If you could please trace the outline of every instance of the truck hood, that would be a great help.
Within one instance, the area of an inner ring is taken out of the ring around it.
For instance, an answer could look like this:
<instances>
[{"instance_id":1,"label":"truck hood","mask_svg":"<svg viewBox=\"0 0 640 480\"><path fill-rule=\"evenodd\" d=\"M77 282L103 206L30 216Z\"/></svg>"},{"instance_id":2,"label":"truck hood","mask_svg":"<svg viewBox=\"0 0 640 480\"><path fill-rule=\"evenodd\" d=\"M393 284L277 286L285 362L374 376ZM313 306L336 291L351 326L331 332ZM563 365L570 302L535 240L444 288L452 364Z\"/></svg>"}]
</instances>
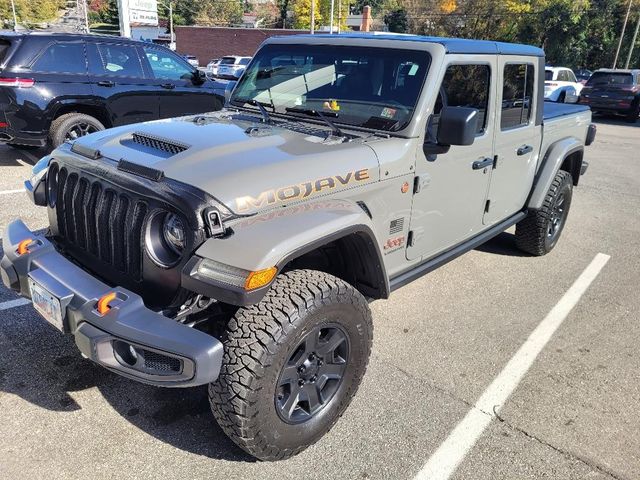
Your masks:
<instances>
[{"instance_id":1,"label":"truck hood","mask_svg":"<svg viewBox=\"0 0 640 480\"><path fill-rule=\"evenodd\" d=\"M291 128L265 124L247 114L234 114L222 111L204 116L191 116L114 128L80 138L76 142L85 147L99 150L102 155L116 161L121 159L165 172L165 176L199 188L213 196L235 213L248 214L304 200L313 196L324 195L379 180L379 163L374 150L358 139L348 142L326 139L321 127L300 122L290 122Z\"/></svg>"}]
</instances>

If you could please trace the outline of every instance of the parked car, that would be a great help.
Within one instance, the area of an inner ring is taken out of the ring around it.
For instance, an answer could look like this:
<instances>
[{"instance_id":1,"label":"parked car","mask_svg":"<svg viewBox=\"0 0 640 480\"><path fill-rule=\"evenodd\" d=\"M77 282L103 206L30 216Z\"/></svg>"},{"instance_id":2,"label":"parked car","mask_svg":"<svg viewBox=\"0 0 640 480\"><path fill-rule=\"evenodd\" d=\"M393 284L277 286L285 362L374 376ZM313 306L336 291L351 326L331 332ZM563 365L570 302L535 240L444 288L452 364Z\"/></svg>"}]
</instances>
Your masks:
<instances>
[{"instance_id":1,"label":"parked car","mask_svg":"<svg viewBox=\"0 0 640 480\"><path fill-rule=\"evenodd\" d=\"M239 78L244 72L253 57L231 56L224 56L220 61L217 72L217 76L221 78L232 79L234 80Z\"/></svg>"},{"instance_id":2,"label":"parked car","mask_svg":"<svg viewBox=\"0 0 640 480\"><path fill-rule=\"evenodd\" d=\"M197 57L193 55L187 55L189 54L185 55L184 56L188 63L197 68L199 67L199 61Z\"/></svg>"},{"instance_id":3,"label":"parked car","mask_svg":"<svg viewBox=\"0 0 640 480\"><path fill-rule=\"evenodd\" d=\"M212 59L207 65L205 71L208 77L213 77L217 76L218 69L221 59Z\"/></svg>"},{"instance_id":4,"label":"parked car","mask_svg":"<svg viewBox=\"0 0 640 480\"><path fill-rule=\"evenodd\" d=\"M556 245L566 224L575 188L587 166L582 155L596 133L588 107L537 101L544 84L543 51L535 47L480 41L397 35L346 34L273 37L266 40L234 90L227 109L212 114L139 124L91 135L63 145L37 163L25 188L35 203L47 210L51 225L46 235L31 231L18 219L4 229L1 277L6 286L32 300L35 307L52 325L73 336L84 357L128 378L158 386L185 387L208 384L211 409L221 428L243 449L262 460L284 459L300 452L328 432L349 405L365 373L374 337L369 302L382 298L515 225L515 245L533 256L547 255ZM416 391L387 393L401 397Z\"/></svg>"},{"instance_id":5,"label":"parked car","mask_svg":"<svg viewBox=\"0 0 640 480\"><path fill-rule=\"evenodd\" d=\"M180 56L162 46L111 36L39 33L2 33L0 39L0 141L15 146L32 147L57 146L64 142L106 128L138 122L218 110L223 107L225 86L207 79Z\"/></svg>"},{"instance_id":6,"label":"parked car","mask_svg":"<svg viewBox=\"0 0 640 480\"><path fill-rule=\"evenodd\" d=\"M623 115L628 122L635 123L640 116L640 69L631 70L611 69L600 69L595 71L584 87L580 99L581 103L589 105L594 113L609 113Z\"/></svg>"},{"instance_id":7,"label":"parked car","mask_svg":"<svg viewBox=\"0 0 640 480\"><path fill-rule=\"evenodd\" d=\"M573 103L577 102L583 86L577 79L574 73L571 69L563 67L553 67L547 66L545 69L544 96L545 100L558 102L562 103L566 101L567 97L570 96Z\"/></svg>"},{"instance_id":8,"label":"parked car","mask_svg":"<svg viewBox=\"0 0 640 480\"><path fill-rule=\"evenodd\" d=\"M574 72L576 77L578 81L584 85L588 81L591 76L593 72L591 70L585 69L579 69Z\"/></svg>"}]
</instances>

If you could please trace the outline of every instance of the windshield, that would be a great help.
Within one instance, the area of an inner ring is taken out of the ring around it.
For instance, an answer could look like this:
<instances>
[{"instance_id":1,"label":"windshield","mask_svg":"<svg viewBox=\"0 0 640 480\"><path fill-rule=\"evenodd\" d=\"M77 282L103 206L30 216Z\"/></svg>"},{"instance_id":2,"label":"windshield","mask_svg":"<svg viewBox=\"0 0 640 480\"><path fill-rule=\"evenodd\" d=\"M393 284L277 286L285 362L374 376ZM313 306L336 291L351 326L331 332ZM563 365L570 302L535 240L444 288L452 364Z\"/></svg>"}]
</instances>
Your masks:
<instances>
[{"instance_id":1,"label":"windshield","mask_svg":"<svg viewBox=\"0 0 640 480\"><path fill-rule=\"evenodd\" d=\"M632 85L632 75L629 73L617 73L595 72L586 84L591 86L604 84L611 85Z\"/></svg>"},{"instance_id":2,"label":"windshield","mask_svg":"<svg viewBox=\"0 0 640 480\"><path fill-rule=\"evenodd\" d=\"M262 48L239 82L231 98L231 103L239 106L254 100L272 108L274 112L295 114L304 111L319 111L331 116L334 123L388 131L397 131L406 127L412 116L428 69L430 58L426 52L398 49L325 45L282 45L272 44Z\"/></svg>"}]
</instances>

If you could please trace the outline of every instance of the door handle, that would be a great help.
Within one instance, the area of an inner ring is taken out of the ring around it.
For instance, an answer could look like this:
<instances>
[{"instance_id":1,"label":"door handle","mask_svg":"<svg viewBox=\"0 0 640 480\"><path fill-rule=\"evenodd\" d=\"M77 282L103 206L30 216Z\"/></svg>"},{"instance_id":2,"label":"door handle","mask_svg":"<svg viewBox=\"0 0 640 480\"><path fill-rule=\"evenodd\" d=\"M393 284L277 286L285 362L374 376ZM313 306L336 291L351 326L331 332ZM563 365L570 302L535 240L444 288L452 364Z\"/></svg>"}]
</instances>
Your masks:
<instances>
[{"instance_id":1,"label":"door handle","mask_svg":"<svg viewBox=\"0 0 640 480\"><path fill-rule=\"evenodd\" d=\"M494 160L492 159L494 158L484 158L473 162L472 167L473 170L480 170L493 165Z\"/></svg>"},{"instance_id":2,"label":"door handle","mask_svg":"<svg viewBox=\"0 0 640 480\"><path fill-rule=\"evenodd\" d=\"M533 147L529 145L523 145L517 149L517 155L520 156L524 155L533 151Z\"/></svg>"},{"instance_id":3,"label":"door handle","mask_svg":"<svg viewBox=\"0 0 640 480\"><path fill-rule=\"evenodd\" d=\"M163 88L168 89L174 89L175 87L175 85L171 83L166 83L159 85Z\"/></svg>"},{"instance_id":4,"label":"door handle","mask_svg":"<svg viewBox=\"0 0 640 480\"><path fill-rule=\"evenodd\" d=\"M101 81L97 82L97 85L105 87L111 87L115 86L115 83L112 81L104 80L106 81Z\"/></svg>"}]
</instances>

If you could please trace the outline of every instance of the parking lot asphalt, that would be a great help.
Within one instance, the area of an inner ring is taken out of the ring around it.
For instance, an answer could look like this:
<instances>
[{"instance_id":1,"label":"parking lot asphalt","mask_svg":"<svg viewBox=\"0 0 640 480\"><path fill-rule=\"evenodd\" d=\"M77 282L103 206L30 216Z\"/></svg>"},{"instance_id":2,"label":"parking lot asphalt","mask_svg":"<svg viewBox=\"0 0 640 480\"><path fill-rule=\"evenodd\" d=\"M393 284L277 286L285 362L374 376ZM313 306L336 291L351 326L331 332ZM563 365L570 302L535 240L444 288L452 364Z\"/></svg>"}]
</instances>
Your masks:
<instances>
[{"instance_id":1,"label":"parking lot asphalt","mask_svg":"<svg viewBox=\"0 0 640 480\"><path fill-rule=\"evenodd\" d=\"M2 305L17 297L0 286L0 478L15 479L99 478L340 479L413 479L486 389L599 252L612 257L565 319L495 417L461 461L452 479L640 479L640 354L638 350L640 294L640 122L633 126L615 120L597 118L598 136L585 155L590 168L575 191L568 222L556 250L541 259L527 256L515 249L512 230L396 292L389 300L372 303L375 328L373 353L364 383L344 416L323 440L291 460L273 463L256 462L226 438L211 416L204 388L176 390L154 388L123 379L82 359L73 342L40 319L29 304L2 309ZM31 228L46 228L46 212L30 204L23 193L4 193L19 189L38 154L0 147L0 228L15 217L22 217Z\"/></svg>"}]
</instances>

